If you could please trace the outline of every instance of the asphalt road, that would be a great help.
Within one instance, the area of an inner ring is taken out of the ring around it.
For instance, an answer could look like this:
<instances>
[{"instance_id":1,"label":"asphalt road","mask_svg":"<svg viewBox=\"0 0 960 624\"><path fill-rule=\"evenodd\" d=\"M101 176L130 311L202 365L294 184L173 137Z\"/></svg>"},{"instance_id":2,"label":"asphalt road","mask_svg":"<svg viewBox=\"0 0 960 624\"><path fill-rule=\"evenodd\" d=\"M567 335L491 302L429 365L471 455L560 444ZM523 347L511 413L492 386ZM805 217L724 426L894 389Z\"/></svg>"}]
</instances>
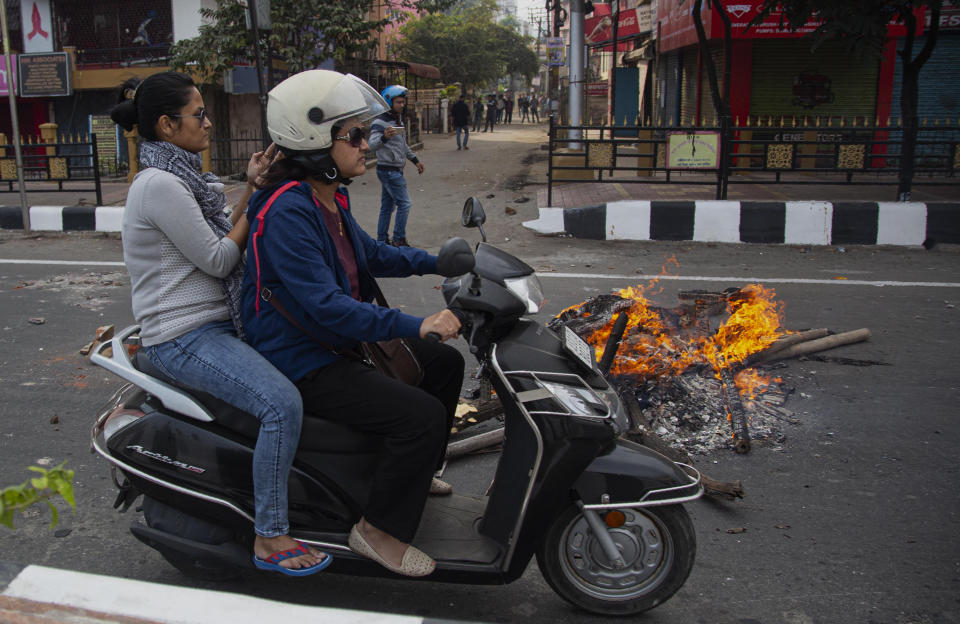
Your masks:
<instances>
[{"instance_id":1,"label":"asphalt road","mask_svg":"<svg viewBox=\"0 0 960 624\"><path fill-rule=\"evenodd\" d=\"M781 444L759 444L746 456L722 449L696 459L716 478L742 480L747 496L736 502L701 501L690 505L699 543L697 561L688 582L670 601L636 620L663 623L805 623L822 622L929 623L960 621L960 502L957 492L958 394L956 345L960 342L960 256L956 249L826 248L586 241L532 236L518 225L534 215L529 203L514 202L529 190L508 181L525 172L520 157L535 161L537 136L504 148L471 139L477 168L469 181L455 175L445 161L460 155L449 149L425 153L424 190L415 190L411 238L432 250L454 233L475 241L478 233L457 228L459 205L466 194L478 194L489 208L488 234L494 243L528 261L540 274L550 301L542 319L592 295L643 282L671 257L678 261L678 279L665 280L657 302L671 304L680 288L723 289L761 279L786 305L786 325L791 328L828 327L837 331L870 327L871 341L834 350L830 355L883 362L873 367L795 359L779 372L796 391L785 405L799 417ZM115 494L106 462L89 453L89 433L95 411L120 384L110 374L90 365L77 351L101 324L130 324L129 281L122 267L89 263L121 261L120 242L114 235L50 235L34 239L4 232L0 242L0 484L27 479L27 465L68 463L76 472L77 512L63 514L55 533L47 527L47 515L39 510L18 521L15 533L0 527L0 559L172 584L193 584L129 534L127 527L136 514L120 515L110 507ZM307 604L489 622L573 622L601 620L573 609L552 592L533 563L522 578L509 586L479 587L352 577L329 572L300 582L254 573L239 581L206 587ZM384 281L388 299L416 314L434 311L441 305L435 277ZM462 492L482 493L493 475L496 453L452 461L445 476ZM351 187L356 205L376 205L376 181ZM377 218L373 207L357 214L369 229ZM500 173L506 153L518 154L509 175ZM519 214L504 214L507 203Z\"/></svg>"}]
</instances>

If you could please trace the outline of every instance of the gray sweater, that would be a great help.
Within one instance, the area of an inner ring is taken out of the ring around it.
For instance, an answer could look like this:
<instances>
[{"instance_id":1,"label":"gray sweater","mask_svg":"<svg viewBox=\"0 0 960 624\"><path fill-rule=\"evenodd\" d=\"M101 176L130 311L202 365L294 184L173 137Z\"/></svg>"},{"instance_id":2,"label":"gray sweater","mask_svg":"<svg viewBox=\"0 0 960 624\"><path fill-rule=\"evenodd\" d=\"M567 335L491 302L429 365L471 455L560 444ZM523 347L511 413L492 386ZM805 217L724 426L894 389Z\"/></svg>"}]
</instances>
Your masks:
<instances>
[{"instance_id":1,"label":"gray sweater","mask_svg":"<svg viewBox=\"0 0 960 624\"><path fill-rule=\"evenodd\" d=\"M158 344L177 337L208 322L230 319L222 282L241 258L241 249L229 238L218 239L204 219L200 208L186 183L173 174L151 167L138 173L130 187L122 221L122 233L124 258L131 280L133 317L141 326L141 341L146 346Z\"/></svg>"},{"instance_id":2,"label":"gray sweater","mask_svg":"<svg viewBox=\"0 0 960 624\"><path fill-rule=\"evenodd\" d=\"M388 112L381 115L372 122L370 136L368 143L370 150L375 152L378 166L404 167L407 159L416 164L418 160L413 150L407 144L404 131L388 139L384 139L384 132L388 127L401 125L400 121Z\"/></svg>"}]
</instances>

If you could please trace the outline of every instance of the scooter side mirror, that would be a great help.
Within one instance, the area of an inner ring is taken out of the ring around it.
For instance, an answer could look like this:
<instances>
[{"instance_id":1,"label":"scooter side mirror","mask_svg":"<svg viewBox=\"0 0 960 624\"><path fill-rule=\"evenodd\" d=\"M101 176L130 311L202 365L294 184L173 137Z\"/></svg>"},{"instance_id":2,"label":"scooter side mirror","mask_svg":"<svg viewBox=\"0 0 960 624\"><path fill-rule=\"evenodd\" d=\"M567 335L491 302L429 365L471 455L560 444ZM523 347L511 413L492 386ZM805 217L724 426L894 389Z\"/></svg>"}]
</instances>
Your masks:
<instances>
[{"instance_id":1,"label":"scooter side mirror","mask_svg":"<svg viewBox=\"0 0 960 624\"><path fill-rule=\"evenodd\" d=\"M484 210L479 200L475 197L469 197L466 201L463 207L461 222L464 227L476 227L480 229L481 235L484 242L486 242L486 237L482 227L486 219Z\"/></svg>"},{"instance_id":2,"label":"scooter side mirror","mask_svg":"<svg viewBox=\"0 0 960 624\"><path fill-rule=\"evenodd\" d=\"M444 277L453 277L465 274L473 269L475 265L475 256L468 242L462 238L456 237L450 239L443 244L437 256L437 272Z\"/></svg>"}]
</instances>

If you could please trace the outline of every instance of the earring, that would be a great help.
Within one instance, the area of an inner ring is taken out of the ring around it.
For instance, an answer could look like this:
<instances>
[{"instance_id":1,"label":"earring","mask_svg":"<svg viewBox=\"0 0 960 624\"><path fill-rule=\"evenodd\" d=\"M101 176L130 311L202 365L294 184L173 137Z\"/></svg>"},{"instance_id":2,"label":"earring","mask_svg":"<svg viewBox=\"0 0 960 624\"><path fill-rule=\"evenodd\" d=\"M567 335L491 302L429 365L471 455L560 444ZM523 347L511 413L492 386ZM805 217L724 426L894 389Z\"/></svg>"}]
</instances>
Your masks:
<instances>
[{"instance_id":1,"label":"earring","mask_svg":"<svg viewBox=\"0 0 960 624\"><path fill-rule=\"evenodd\" d=\"M323 174L326 179L330 181L335 181L340 175L338 170L335 166L325 171L324 170Z\"/></svg>"}]
</instances>

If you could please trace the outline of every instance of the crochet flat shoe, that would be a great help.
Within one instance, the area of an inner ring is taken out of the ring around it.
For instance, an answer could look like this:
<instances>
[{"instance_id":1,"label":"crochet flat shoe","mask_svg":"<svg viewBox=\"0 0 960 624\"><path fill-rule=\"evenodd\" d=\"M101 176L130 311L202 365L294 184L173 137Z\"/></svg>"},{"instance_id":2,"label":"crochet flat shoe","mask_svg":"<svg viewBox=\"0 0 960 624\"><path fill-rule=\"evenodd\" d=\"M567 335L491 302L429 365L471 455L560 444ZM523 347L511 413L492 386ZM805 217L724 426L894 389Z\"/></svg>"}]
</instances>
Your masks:
<instances>
[{"instance_id":1,"label":"crochet flat shoe","mask_svg":"<svg viewBox=\"0 0 960 624\"><path fill-rule=\"evenodd\" d=\"M450 495L453 491L453 486L450 484L438 478L434 477L432 480L429 490L429 495Z\"/></svg>"},{"instance_id":2,"label":"crochet flat shoe","mask_svg":"<svg viewBox=\"0 0 960 624\"><path fill-rule=\"evenodd\" d=\"M358 529L357 525L353 525L349 536L348 543L353 552L371 559L391 571L404 576L415 577L422 577L431 574L434 570L436 565L433 559L420 550L409 544L402 560L401 565L397 567L389 563L378 554L366 541Z\"/></svg>"}]
</instances>

